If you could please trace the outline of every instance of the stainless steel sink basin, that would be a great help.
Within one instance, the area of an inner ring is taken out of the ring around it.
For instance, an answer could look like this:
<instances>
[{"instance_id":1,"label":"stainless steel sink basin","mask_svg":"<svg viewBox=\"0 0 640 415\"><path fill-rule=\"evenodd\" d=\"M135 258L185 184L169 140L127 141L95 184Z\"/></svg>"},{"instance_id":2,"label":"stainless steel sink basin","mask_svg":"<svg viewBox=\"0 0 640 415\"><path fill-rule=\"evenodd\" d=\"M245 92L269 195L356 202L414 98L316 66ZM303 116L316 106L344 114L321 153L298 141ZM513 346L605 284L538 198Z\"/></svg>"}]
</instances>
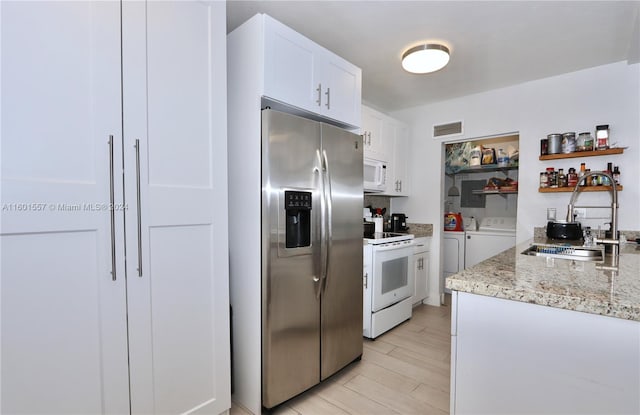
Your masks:
<instances>
[{"instance_id":1,"label":"stainless steel sink basin","mask_svg":"<svg viewBox=\"0 0 640 415\"><path fill-rule=\"evenodd\" d=\"M604 262L604 246L596 246L590 247L567 245L539 244L533 244L522 253L523 255L540 256L580 261L597 262Z\"/></svg>"}]
</instances>

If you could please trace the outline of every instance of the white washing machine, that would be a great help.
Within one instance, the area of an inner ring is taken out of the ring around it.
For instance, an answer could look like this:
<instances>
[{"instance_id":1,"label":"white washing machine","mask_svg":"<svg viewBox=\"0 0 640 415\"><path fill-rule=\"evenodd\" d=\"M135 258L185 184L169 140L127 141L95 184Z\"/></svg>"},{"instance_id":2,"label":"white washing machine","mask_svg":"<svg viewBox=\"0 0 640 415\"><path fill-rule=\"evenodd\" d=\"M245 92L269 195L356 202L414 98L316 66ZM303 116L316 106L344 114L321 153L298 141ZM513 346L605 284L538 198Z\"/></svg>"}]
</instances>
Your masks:
<instances>
[{"instance_id":1,"label":"white washing machine","mask_svg":"<svg viewBox=\"0 0 640 415\"><path fill-rule=\"evenodd\" d=\"M465 269L465 231L443 231L443 256L442 277L441 286L445 287L445 278L449 276L457 273ZM452 291L444 287L444 292L449 293Z\"/></svg>"},{"instance_id":2,"label":"white washing machine","mask_svg":"<svg viewBox=\"0 0 640 415\"><path fill-rule=\"evenodd\" d=\"M505 250L515 246L516 242L516 217L486 217L481 220L477 231L466 231L465 256L465 267L469 268Z\"/></svg>"}]
</instances>

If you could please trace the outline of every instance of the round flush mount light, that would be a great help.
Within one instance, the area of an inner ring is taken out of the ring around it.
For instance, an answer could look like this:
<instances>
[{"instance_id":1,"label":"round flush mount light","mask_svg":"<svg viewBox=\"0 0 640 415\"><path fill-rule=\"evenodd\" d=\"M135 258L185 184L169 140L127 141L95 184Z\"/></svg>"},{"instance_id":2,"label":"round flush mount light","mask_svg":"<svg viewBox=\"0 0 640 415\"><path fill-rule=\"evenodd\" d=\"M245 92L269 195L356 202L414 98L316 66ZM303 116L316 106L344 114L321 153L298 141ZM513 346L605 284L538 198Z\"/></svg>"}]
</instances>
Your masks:
<instances>
[{"instance_id":1,"label":"round flush mount light","mask_svg":"<svg viewBox=\"0 0 640 415\"><path fill-rule=\"evenodd\" d=\"M446 66L449 61L449 50L446 46L439 44L432 43L430 44L424 44L413 47L404 52L402 56L402 68L409 72L419 74L423 74L436 71Z\"/></svg>"}]
</instances>

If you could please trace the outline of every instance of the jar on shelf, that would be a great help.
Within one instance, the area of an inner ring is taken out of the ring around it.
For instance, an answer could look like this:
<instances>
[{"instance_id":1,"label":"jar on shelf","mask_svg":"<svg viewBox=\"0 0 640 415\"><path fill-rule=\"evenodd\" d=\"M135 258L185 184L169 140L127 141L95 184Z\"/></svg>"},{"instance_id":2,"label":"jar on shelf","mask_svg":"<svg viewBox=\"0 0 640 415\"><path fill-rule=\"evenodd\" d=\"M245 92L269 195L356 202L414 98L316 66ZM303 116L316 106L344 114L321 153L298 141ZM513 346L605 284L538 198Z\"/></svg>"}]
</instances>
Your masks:
<instances>
[{"instance_id":1,"label":"jar on shelf","mask_svg":"<svg viewBox=\"0 0 640 415\"><path fill-rule=\"evenodd\" d=\"M597 125L596 128L596 150L605 150L609 148L609 125Z\"/></svg>"},{"instance_id":2,"label":"jar on shelf","mask_svg":"<svg viewBox=\"0 0 640 415\"><path fill-rule=\"evenodd\" d=\"M540 155L547 155L548 153L548 141L546 138L540 140Z\"/></svg>"},{"instance_id":3,"label":"jar on shelf","mask_svg":"<svg viewBox=\"0 0 640 415\"><path fill-rule=\"evenodd\" d=\"M548 188L549 186L549 180L548 173L545 171L540 173L540 185L539 183L540 188Z\"/></svg>"},{"instance_id":4,"label":"jar on shelf","mask_svg":"<svg viewBox=\"0 0 640 415\"><path fill-rule=\"evenodd\" d=\"M561 143L562 153L566 154L571 153L576 151L576 136L575 132L567 132L562 135L562 145Z\"/></svg>"},{"instance_id":5,"label":"jar on shelf","mask_svg":"<svg viewBox=\"0 0 640 415\"><path fill-rule=\"evenodd\" d=\"M558 185L558 187L566 187L568 186L568 182L567 177L564 172L564 169L560 168L558 171L557 179Z\"/></svg>"},{"instance_id":6,"label":"jar on shelf","mask_svg":"<svg viewBox=\"0 0 640 415\"><path fill-rule=\"evenodd\" d=\"M592 151L593 149L593 138L590 133L591 132L583 132L578 135L578 137L576 141L576 150L579 151Z\"/></svg>"},{"instance_id":7,"label":"jar on shelf","mask_svg":"<svg viewBox=\"0 0 640 415\"><path fill-rule=\"evenodd\" d=\"M562 151L562 134L554 133L555 134L551 134L547 135L547 148L548 154L560 154Z\"/></svg>"},{"instance_id":8,"label":"jar on shelf","mask_svg":"<svg viewBox=\"0 0 640 415\"><path fill-rule=\"evenodd\" d=\"M573 168L569 168L569 171L567 177L567 183L569 187L575 187L578 181L578 175L576 172L575 168L571 167Z\"/></svg>"},{"instance_id":9,"label":"jar on shelf","mask_svg":"<svg viewBox=\"0 0 640 415\"><path fill-rule=\"evenodd\" d=\"M557 173L554 169L553 167L549 167L546 169L548 176L548 184L550 188L557 188L558 186L558 177Z\"/></svg>"}]
</instances>

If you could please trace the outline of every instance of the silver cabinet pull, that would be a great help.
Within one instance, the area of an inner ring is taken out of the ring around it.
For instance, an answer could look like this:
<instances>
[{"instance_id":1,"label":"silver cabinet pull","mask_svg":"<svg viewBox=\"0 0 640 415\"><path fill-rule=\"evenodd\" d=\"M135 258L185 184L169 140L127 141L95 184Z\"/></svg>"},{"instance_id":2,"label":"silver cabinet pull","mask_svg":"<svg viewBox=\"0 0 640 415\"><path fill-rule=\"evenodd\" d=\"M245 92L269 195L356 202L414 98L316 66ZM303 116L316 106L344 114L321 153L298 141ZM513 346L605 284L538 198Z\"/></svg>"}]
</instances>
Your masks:
<instances>
[{"instance_id":1,"label":"silver cabinet pull","mask_svg":"<svg viewBox=\"0 0 640 415\"><path fill-rule=\"evenodd\" d=\"M109 147L109 165L110 173L109 177L110 181L110 221L111 243L111 267L112 281L116 281L116 256L115 233L115 200L114 177L114 160L113 135L109 135L109 139L108 143Z\"/></svg>"},{"instance_id":2,"label":"silver cabinet pull","mask_svg":"<svg viewBox=\"0 0 640 415\"><path fill-rule=\"evenodd\" d=\"M402 192L402 182L400 179L399 184L399 192Z\"/></svg>"},{"instance_id":3,"label":"silver cabinet pull","mask_svg":"<svg viewBox=\"0 0 640 415\"><path fill-rule=\"evenodd\" d=\"M320 84L319 82L318 87L316 90L318 93L318 97L316 101L317 105L320 106L321 106L321 96L322 92L321 82Z\"/></svg>"},{"instance_id":4,"label":"silver cabinet pull","mask_svg":"<svg viewBox=\"0 0 640 415\"><path fill-rule=\"evenodd\" d=\"M327 88L327 91L325 92L326 98L327 96L326 103L327 104L325 104L328 110L330 110L330 88Z\"/></svg>"},{"instance_id":5,"label":"silver cabinet pull","mask_svg":"<svg viewBox=\"0 0 640 415\"><path fill-rule=\"evenodd\" d=\"M142 277L143 273L142 258L142 234L141 211L141 192L140 169L140 140L136 139L135 145L136 159L136 179L137 201L137 226L138 248L138 276Z\"/></svg>"},{"instance_id":6,"label":"silver cabinet pull","mask_svg":"<svg viewBox=\"0 0 640 415\"><path fill-rule=\"evenodd\" d=\"M368 145L371 146L371 132L368 132Z\"/></svg>"}]
</instances>

